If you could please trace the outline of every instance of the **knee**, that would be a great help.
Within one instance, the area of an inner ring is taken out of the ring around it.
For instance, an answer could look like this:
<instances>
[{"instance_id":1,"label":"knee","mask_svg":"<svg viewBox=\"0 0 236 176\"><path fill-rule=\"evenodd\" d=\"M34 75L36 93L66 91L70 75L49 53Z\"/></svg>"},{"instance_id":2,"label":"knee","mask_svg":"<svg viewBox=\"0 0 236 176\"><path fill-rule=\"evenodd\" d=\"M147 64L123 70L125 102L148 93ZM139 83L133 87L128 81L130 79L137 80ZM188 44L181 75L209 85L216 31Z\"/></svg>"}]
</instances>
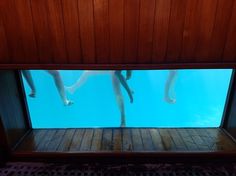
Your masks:
<instances>
[{"instance_id":1,"label":"knee","mask_svg":"<svg viewBox=\"0 0 236 176\"><path fill-rule=\"evenodd\" d=\"M118 102L123 103L124 99L123 101L123 96L119 95L117 95L116 98Z\"/></svg>"}]
</instances>

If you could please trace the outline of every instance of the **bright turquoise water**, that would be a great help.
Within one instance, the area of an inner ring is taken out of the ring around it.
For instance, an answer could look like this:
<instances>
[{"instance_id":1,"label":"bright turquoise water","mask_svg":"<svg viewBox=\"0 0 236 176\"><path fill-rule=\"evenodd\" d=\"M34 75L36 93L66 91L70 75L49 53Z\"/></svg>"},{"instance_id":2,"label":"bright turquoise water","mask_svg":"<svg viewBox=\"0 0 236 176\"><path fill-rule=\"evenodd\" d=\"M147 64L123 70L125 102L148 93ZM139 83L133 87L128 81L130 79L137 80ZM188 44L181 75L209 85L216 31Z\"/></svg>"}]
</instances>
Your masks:
<instances>
[{"instance_id":1,"label":"bright turquoise water","mask_svg":"<svg viewBox=\"0 0 236 176\"><path fill-rule=\"evenodd\" d=\"M130 103L129 98L123 87L121 87L124 98L126 119L126 127L217 127L220 125L223 112L232 70L228 69L206 70L179 70L173 88L175 90L176 104L170 104L164 101L164 90L169 71L168 70L154 71L133 71L132 78L127 82L134 92L134 100L133 104ZM68 98L74 101L74 104L70 106L64 106L59 96L52 78L46 71L40 70L31 71L37 91L35 99L27 96L27 100L33 128L65 128L100 127L120 127L120 112L116 102L111 80L111 74L105 74L90 76L84 84L73 94L67 93ZM73 84L79 78L83 71L60 71L61 76L66 86ZM26 82L23 78L26 95L30 92L29 87ZM125 70L123 74L125 77Z\"/></svg>"}]
</instances>

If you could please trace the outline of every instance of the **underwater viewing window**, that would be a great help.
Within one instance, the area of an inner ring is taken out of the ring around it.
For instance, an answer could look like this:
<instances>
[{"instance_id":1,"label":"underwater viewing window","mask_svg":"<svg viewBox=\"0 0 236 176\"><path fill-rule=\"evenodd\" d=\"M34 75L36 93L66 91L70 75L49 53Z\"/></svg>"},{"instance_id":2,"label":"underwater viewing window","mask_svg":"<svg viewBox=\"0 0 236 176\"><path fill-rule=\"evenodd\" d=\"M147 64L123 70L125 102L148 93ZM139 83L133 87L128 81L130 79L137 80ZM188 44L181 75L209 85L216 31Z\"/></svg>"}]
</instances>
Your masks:
<instances>
[{"instance_id":1,"label":"underwater viewing window","mask_svg":"<svg viewBox=\"0 0 236 176\"><path fill-rule=\"evenodd\" d=\"M30 116L33 128L60 128L115 127L164 127L168 128L191 127L220 127L232 73L232 69L188 69L186 70L85 70L22 70L21 72Z\"/></svg>"}]
</instances>

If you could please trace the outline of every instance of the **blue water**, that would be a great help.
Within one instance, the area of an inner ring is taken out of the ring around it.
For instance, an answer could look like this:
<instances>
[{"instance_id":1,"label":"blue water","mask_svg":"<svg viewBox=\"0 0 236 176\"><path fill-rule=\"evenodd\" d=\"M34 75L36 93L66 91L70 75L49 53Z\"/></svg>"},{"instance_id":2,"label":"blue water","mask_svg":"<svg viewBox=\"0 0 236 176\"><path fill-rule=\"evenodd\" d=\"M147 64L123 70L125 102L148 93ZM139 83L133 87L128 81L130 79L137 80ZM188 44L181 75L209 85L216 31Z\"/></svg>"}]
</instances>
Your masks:
<instances>
[{"instance_id":1,"label":"blue water","mask_svg":"<svg viewBox=\"0 0 236 176\"><path fill-rule=\"evenodd\" d=\"M121 87L124 98L126 119L126 127L217 127L220 125L232 71L231 69L206 70L179 70L173 88L176 100L174 104L167 103L164 99L164 91L165 85L169 72L168 70L163 70L133 71L132 78L127 82L134 92L134 102L131 104L128 96L123 87ZM67 93L68 98L74 101L74 104L70 106L64 106L57 91L52 78L46 71L40 70L31 71L35 84L37 90L35 99L27 96L27 101L33 128L65 128L100 127L120 127L120 112L116 102L115 96L112 85L110 74L104 74L91 76L74 94ZM66 86L72 85L81 75L83 71L60 71L61 76ZM30 89L23 78L26 95L30 92ZM125 70L123 74L125 77Z\"/></svg>"}]
</instances>

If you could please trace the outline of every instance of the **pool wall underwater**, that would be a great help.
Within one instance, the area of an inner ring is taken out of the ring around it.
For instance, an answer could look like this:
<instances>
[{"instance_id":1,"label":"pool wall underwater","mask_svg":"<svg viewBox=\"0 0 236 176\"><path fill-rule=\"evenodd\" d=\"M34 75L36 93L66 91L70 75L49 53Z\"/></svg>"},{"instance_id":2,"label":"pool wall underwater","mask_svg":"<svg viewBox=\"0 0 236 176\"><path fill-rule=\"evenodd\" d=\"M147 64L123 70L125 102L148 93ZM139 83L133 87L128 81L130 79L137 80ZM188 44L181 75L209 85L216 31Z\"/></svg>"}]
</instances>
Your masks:
<instances>
[{"instance_id":1,"label":"pool wall underwater","mask_svg":"<svg viewBox=\"0 0 236 176\"><path fill-rule=\"evenodd\" d=\"M131 76L125 71L102 71L64 70L56 71L52 73L44 70L30 70L35 88L35 97L29 96L31 89L24 76L23 77L24 86L27 97L27 102L33 128L57 128L118 127L122 126L131 127L164 127L168 128L191 127L219 127L222 117L229 86L232 70L230 69L194 69L190 70L133 70ZM63 84L63 89L58 88L60 83ZM64 98L70 102L65 103ZM63 99L62 92L65 94Z\"/></svg>"}]
</instances>

